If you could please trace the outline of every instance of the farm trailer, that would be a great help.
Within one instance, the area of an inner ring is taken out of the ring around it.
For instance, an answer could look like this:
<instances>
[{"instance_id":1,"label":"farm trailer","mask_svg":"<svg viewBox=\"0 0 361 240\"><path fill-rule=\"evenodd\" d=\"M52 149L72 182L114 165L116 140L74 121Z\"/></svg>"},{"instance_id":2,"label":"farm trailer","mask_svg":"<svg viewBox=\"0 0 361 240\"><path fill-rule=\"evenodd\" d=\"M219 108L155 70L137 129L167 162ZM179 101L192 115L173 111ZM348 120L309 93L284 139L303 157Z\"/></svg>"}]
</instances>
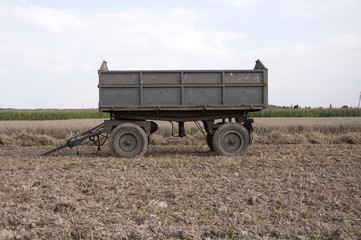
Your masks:
<instances>
[{"instance_id":1,"label":"farm trailer","mask_svg":"<svg viewBox=\"0 0 361 240\"><path fill-rule=\"evenodd\" d=\"M174 137L173 121L178 123L178 137L185 137L184 122L193 121L200 127L198 121L202 121L206 134L206 142L210 149L220 155L227 156L235 156L245 154L253 139L252 134L253 129L252 124L253 120L247 117L249 112L260 111L268 107L268 69L258 59L253 70L136 70L108 70L107 62L103 61L99 70L99 113L106 112L110 114L110 120L106 120L100 125L82 134L71 139L65 144L42 155L46 155L65 147L72 147L89 138L99 147L106 141L100 141L102 135L108 138L110 150L117 157L133 157L142 155L146 152L151 135L159 128L155 121L170 121L172 125L172 133Z\"/></svg>"}]
</instances>

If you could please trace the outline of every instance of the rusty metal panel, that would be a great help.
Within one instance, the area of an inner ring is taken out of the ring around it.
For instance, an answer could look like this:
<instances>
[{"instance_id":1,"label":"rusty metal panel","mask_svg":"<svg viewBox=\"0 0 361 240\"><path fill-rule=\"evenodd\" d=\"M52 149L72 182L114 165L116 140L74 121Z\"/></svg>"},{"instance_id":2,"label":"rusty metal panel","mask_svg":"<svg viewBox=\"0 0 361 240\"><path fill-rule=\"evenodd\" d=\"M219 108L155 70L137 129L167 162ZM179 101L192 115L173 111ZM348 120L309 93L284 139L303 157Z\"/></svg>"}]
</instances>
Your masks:
<instances>
[{"instance_id":1,"label":"rusty metal panel","mask_svg":"<svg viewBox=\"0 0 361 240\"><path fill-rule=\"evenodd\" d=\"M120 84L118 83L125 84L139 84L140 82L140 77L139 73L134 72L134 73L127 72L121 73L116 73L106 72L102 74L101 81L100 83L103 84Z\"/></svg>"},{"instance_id":2,"label":"rusty metal panel","mask_svg":"<svg viewBox=\"0 0 361 240\"><path fill-rule=\"evenodd\" d=\"M143 88L143 104L146 105L156 106L160 105L163 106L176 105L180 105L181 103L181 90L180 88L162 87L163 88L157 87L146 87L148 88Z\"/></svg>"},{"instance_id":3,"label":"rusty metal panel","mask_svg":"<svg viewBox=\"0 0 361 240\"><path fill-rule=\"evenodd\" d=\"M123 111L130 119L132 116L131 112L137 112L138 117L142 115L141 111L155 111L159 117L161 112L172 111L189 111L188 115L191 111L213 111L218 113L220 111L238 111L244 112L261 110L268 107L268 69L263 65L261 61L257 60L253 70L152 70L141 70L109 71L105 61L99 71L99 110L107 112L115 112L119 114ZM161 117L175 117L168 112Z\"/></svg>"},{"instance_id":4,"label":"rusty metal panel","mask_svg":"<svg viewBox=\"0 0 361 240\"><path fill-rule=\"evenodd\" d=\"M195 106L198 105L221 105L222 103L222 87L185 87L184 89L184 93L185 105Z\"/></svg>"},{"instance_id":5,"label":"rusty metal panel","mask_svg":"<svg viewBox=\"0 0 361 240\"><path fill-rule=\"evenodd\" d=\"M152 85L171 84L180 84L181 82L181 74L177 72L143 72L142 75L142 84L146 85L148 84Z\"/></svg>"},{"instance_id":6,"label":"rusty metal panel","mask_svg":"<svg viewBox=\"0 0 361 240\"><path fill-rule=\"evenodd\" d=\"M225 105L262 105L263 103L263 93L262 95L263 88L261 87L226 87L225 90Z\"/></svg>"},{"instance_id":7,"label":"rusty metal panel","mask_svg":"<svg viewBox=\"0 0 361 240\"><path fill-rule=\"evenodd\" d=\"M112 108L117 107L122 107L135 106L140 105L140 93L139 88L124 88L119 87L115 88L102 88L102 107L108 107Z\"/></svg>"},{"instance_id":8,"label":"rusty metal panel","mask_svg":"<svg viewBox=\"0 0 361 240\"><path fill-rule=\"evenodd\" d=\"M222 81L222 72L189 72L185 71L183 77L183 83L186 84L220 84Z\"/></svg>"},{"instance_id":9,"label":"rusty metal panel","mask_svg":"<svg viewBox=\"0 0 361 240\"><path fill-rule=\"evenodd\" d=\"M224 77L224 83L262 83L263 81L263 76L262 72L225 72Z\"/></svg>"}]
</instances>

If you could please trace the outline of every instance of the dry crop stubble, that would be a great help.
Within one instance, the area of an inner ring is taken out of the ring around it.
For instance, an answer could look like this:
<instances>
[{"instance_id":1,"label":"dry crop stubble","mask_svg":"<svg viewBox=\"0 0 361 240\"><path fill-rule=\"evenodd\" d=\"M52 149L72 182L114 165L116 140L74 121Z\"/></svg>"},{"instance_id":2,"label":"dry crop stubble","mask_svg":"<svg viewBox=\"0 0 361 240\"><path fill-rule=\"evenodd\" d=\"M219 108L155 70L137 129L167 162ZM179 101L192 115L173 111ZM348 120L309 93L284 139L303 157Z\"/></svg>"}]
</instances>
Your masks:
<instances>
[{"instance_id":1,"label":"dry crop stubble","mask_svg":"<svg viewBox=\"0 0 361 240\"><path fill-rule=\"evenodd\" d=\"M83 119L81 120L76 119L72 120L56 120L34 121L0 121L0 144L6 145L21 146L36 146L59 145L69 138L86 131L103 122L105 120L99 119Z\"/></svg>"},{"instance_id":2,"label":"dry crop stubble","mask_svg":"<svg viewBox=\"0 0 361 240\"><path fill-rule=\"evenodd\" d=\"M264 144L341 144L361 144L361 117L355 117L353 118L256 118L254 124L255 143ZM85 131L101 123L103 119L85 119L83 120L65 120L43 121L2 121L0 127L0 145L25 146L52 146L61 144L69 138ZM166 145L169 141L176 144L180 142L168 137L172 134L170 122L158 122L159 129L151 138L152 145ZM199 145L204 145L205 141L203 134L199 132L194 123L188 122L185 124L187 135L180 144Z\"/></svg>"},{"instance_id":3,"label":"dry crop stubble","mask_svg":"<svg viewBox=\"0 0 361 240\"><path fill-rule=\"evenodd\" d=\"M64 153L56 156L38 157L43 148L14 147L4 148L0 153L0 216L0 237L6 235L26 239L56 238L85 239L97 238L126 239L150 238L157 239L177 239L238 238L253 239L261 238L298 239L360 239L360 185L361 149L346 144L330 145L315 144L269 145L254 144L245 157L220 157L208 151L206 146L188 145L170 143L159 148L150 148L143 158L119 159L111 157L105 150L96 155L85 152L79 156Z\"/></svg>"}]
</instances>

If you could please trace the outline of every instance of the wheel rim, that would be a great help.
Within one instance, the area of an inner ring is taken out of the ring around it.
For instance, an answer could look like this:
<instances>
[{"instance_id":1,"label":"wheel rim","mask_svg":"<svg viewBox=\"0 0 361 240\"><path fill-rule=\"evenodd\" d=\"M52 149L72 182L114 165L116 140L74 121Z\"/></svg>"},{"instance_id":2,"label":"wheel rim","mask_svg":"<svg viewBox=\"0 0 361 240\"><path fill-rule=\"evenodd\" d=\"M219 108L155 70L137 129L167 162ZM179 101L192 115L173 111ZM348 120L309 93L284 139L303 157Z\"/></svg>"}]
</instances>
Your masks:
<instances>
[{"instance_id":1,"label":"wheel rim","mask_svg":"<svg viewBox=\"0 0 361 240\"><path fill-rule=\"evenodd\" d=\"M213 146L217 154L224 156L239 156L245 154L249 145L249 133L247 129L243 125L239 123L226 123L218 128L215 132L213 139Z\"/></svg>"},{"instance_id":2,"label":"wheel rim","mask_svg":"<svg viewBox=\"0 0 361 240\"><path fill-rule=\"evenodd\" d=\"M135 136L131 134L123 134L119 139L119 144L118 144L121 150L125 152L131 152L135 150L137 146L137 140L136 136Z\"/></svg>"},{"instance_id":3,"label":"wheel rim","mask_svg":"<svg viewBox=\"0 0 361 240\"><path fill-rule=\"evenodd\" d=\"M226 151L232 152L236 151L242 147L242 137L238 134L235 132L230 132L225 135L224 138L223 144Z\"/></svg>"}]
</instances>

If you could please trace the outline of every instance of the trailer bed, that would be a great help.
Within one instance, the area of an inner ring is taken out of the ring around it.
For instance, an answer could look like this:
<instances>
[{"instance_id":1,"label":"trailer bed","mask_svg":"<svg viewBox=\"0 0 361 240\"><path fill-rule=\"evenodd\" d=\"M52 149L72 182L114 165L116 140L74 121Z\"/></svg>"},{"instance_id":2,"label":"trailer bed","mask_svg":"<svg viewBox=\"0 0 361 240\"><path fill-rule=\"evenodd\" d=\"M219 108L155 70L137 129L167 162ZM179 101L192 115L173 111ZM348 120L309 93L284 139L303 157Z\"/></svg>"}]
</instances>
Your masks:
<instances>
[{"instance_id":1,"label":"trailer bed","mask_svg":"<svg viewBox=\"0 0 361 240\"><path fill-rule=\"evenodd\" d=\"M213 111L217 112L242 110L245 111L258 111L267 107L268 103L268 70L259 59L256 61L255 69L249 70L137 70L109 70L104 60L99 71L99 111L103 112L116 113L124 115L133 115L140 116L144 113L150 117L156 115L160 117L174 116L174 111L180 111L188 113L194 111Z\"/></svg>"}]
</instances>

